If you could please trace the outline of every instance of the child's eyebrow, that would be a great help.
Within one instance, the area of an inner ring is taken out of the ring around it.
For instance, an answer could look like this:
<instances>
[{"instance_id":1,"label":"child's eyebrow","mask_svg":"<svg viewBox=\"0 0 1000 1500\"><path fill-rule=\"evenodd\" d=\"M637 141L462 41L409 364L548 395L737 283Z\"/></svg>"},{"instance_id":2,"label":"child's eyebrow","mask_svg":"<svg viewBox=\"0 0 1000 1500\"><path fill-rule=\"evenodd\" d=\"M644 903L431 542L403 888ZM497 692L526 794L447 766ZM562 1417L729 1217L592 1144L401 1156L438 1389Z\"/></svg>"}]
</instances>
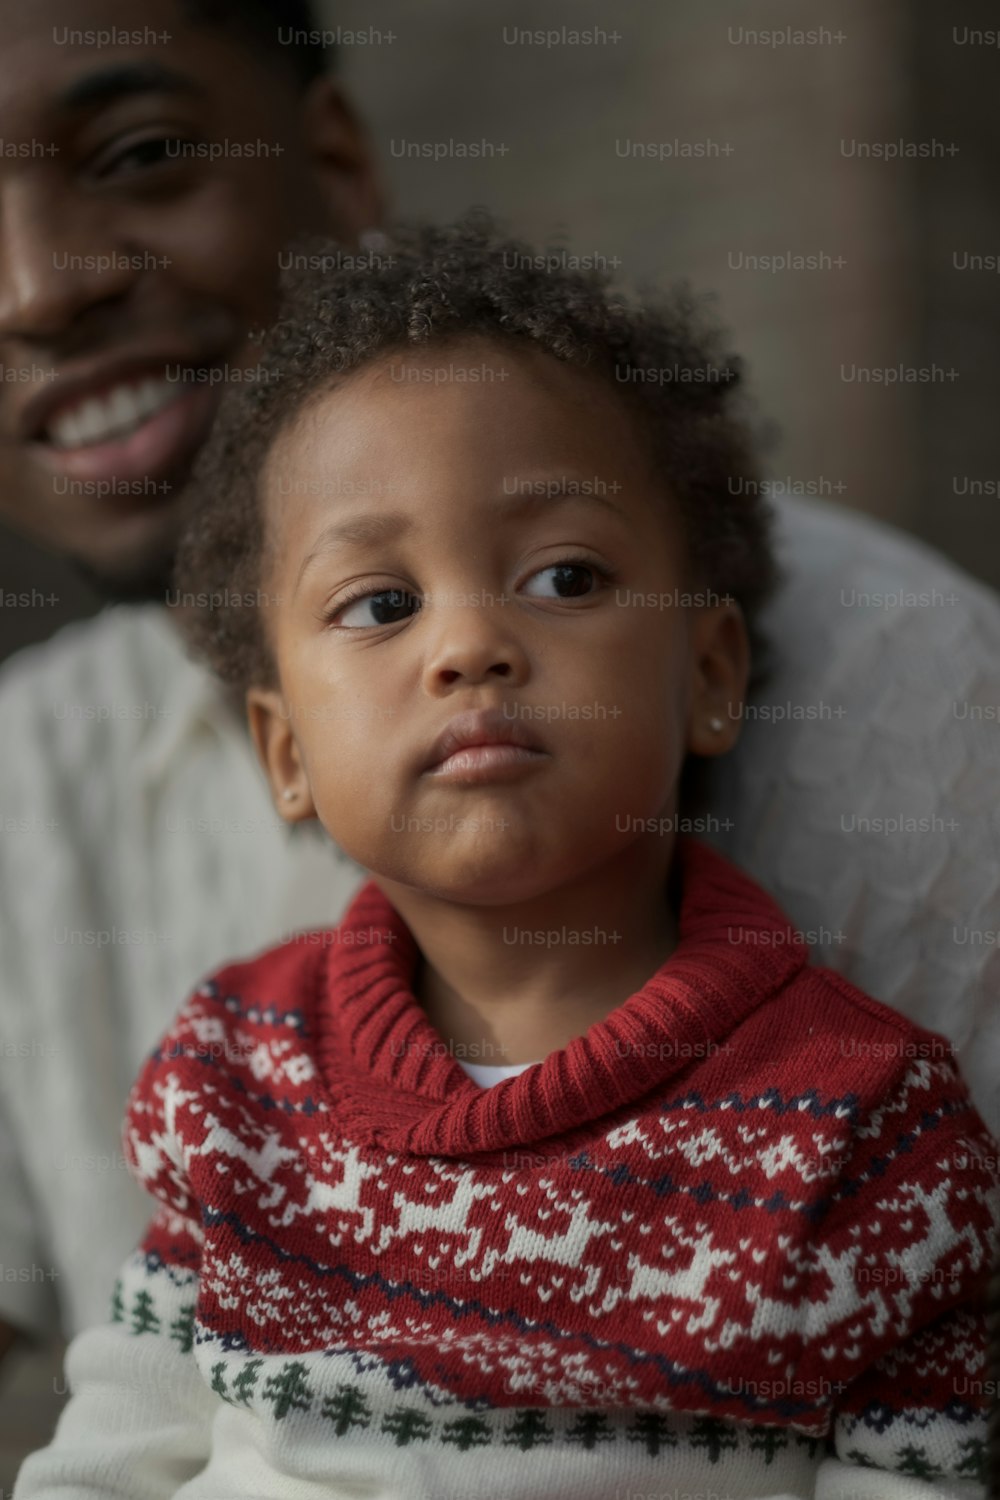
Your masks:
<instances>
[{"instance_id":1,"label":"child's eyebrow","mask_svg":"<svg viewBox=\"0 0 1000 1500\"><path fill-rule=\"evenodd\" d=\"M347 544L359 547L374 546L410 533L415 529L416 521L413 515L398 511L364 513L333 522L321 531L300 566L293 593L297 591L310 565L321 556L341 545ZM568 478L560 481L542 479L524 480L525 488L512 493L500 492L486 498L483 505L506 512L505 517L530 510L551 509L573 504L595 505L611 513L620 521L629 524L626 514L614 500L592 488L584 490L574 487L582 482Z\"/></svg>"}]
</instances>

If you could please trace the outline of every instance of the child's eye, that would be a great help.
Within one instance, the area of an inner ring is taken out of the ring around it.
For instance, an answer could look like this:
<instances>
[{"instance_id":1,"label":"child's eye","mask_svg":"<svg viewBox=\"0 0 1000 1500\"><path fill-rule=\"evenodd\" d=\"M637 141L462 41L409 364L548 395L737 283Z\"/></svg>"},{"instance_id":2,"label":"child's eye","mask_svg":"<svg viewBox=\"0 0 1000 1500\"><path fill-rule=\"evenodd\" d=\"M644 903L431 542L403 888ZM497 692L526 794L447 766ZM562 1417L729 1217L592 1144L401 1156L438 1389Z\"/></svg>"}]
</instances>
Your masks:
<instances>
[{"instance_id":1,"label":"child's eye","mask_svg":"<svg viewBox=\"0 0 1000 1500\"><path fill-rule=\"evenodd\" d=\"M350 629L372 628L401 621L416 613L422 607L420 599L410 591L399 589L369 590L359 591L343 600L325 618L327 625ZM610 573L593 562L573 559L566 559L539 570L528 579L524 592L534 597L563 599L589 596L610 579ZM534 586L551 574L551 592L544 585Z\"/></svg>"},{"instance_id":2,"label":"child's eye","mask_svg":"<svg viewBox=\"0 0 1000 1500\"><path fill-rule=\"evenodd\" d=\"M391 589L354 594L329 617L328 623L348 628L361 628L394 623L420 608L420 601L413 594L403 590ZM365 618L365 611L370 609L371 617ZM412 612L407 606L414 606Z\"/></svg>"},{"instance_id":3,"label":"child's eye","mask_svg":"<svg viewBox=\"0 0 1000 1500\"><path fill-rule=\"evenodd\" d=\"M538 592L527 586L524 591L536 597L570 598L588 594L596 591L592 584L607 580L606 572L593 563L568 559L539 570L528 581L528 586L550 574L554 575L552 581L554 593Z\"/></svg>"}]
</instances>

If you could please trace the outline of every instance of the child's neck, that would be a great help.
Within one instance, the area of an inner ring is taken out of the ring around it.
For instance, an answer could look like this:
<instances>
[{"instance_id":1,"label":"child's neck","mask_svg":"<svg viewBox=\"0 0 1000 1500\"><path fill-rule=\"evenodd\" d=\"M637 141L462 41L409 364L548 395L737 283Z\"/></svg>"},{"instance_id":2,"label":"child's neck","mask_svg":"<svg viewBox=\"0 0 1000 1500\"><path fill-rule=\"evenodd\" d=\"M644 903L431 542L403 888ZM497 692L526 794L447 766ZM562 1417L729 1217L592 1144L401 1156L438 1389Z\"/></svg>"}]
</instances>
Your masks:
<instances>
[{"instance_id":1,"label":"child's neck","mask_svg":"<svg viewBox=\"0 0 1000 1500\"><path fill-rule=\"evenodd\" d=\"M672 850L661 847L633 845L624 858L529 902L506 906L472 906L442 901L393 882L379 881L415 937L422 955L414 977L414 991L432 1024L459 1059L498 1065L537 1062L584 1033L640 989L673 952L677 941L676 918L666 884Z\"/></svg>"}]
</instances>

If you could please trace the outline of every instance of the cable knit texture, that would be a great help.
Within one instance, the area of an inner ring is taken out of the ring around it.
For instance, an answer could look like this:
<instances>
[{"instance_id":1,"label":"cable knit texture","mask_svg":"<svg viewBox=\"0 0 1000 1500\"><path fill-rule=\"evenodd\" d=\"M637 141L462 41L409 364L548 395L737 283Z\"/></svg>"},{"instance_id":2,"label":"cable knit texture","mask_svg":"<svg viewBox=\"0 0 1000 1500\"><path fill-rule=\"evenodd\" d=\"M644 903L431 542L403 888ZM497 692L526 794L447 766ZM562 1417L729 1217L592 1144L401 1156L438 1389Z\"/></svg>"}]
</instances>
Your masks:
<instances>
[{"instance_id":1,"label":"cable knit texture","mask_svg":"<svg viewBox=\"0 0 1000 1500\"><path fill-rule=\"evenodd\" d=\"M111 1322L76 1338L66 1362L73 1395L52 1445L23 1466L14 1500L256 1496L287 1500L367 1494L416 1500L607 1500L610 1495L915 1499L981 1496L987 1397L983 1296L999 1241L997 1145L972 1107L947 1043L818 967L770 897L707 844L681 839L679 943L669 961L603 1022L527 1071L483 1091L463 1071L412 995L417 944L373 881L360 890L339 928L309 932L246 962L228 965L196 990L134 1084L123 1137L129 1168L159 1202L155 1218L115 1285Z\"/></svg>"}]
</instances>

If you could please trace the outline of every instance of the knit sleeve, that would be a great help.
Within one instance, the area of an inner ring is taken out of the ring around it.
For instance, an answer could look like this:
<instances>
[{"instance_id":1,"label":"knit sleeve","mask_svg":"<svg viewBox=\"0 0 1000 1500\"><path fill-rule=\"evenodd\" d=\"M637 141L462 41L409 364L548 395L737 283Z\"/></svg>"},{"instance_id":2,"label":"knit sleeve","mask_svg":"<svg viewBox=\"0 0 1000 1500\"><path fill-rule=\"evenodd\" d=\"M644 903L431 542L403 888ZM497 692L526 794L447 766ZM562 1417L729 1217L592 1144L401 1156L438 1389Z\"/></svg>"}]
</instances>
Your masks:
<instances>
[{"instance_id":1,"label":"knit sleeve","mask_svg":"<svg viewBox=\"0 0 1000 1500\"><path fill-rule=\"evenodd\" d=\"M837 1406L832 1437L834 1456L824 1461L817 1475L816 1500L945 1500L984 1500L986 1439L989 1412L987 1346L984 1315L977 1310L949 1313L876 1361L848 1390Z\"/></svg>"},{"instance_id":2,"label":"knit sleeve","mask_svg":"<svg viewBox=\"0 0 1000 1500\"><path fill-rule=\"evenodd\" d=\"M122 1140L130 1171L158 1201L157 1209L138 1247L122 1267L113 1289L108 1323L79 1333L68 1349L65 1369L71 1396L48 1447L30 1456L21 1467L13 1500L167 1500L207 1465L211 1445L210 1430L219 1399L207 1388L194 1359L194 1324L203 1238L197 1206L187 1179L180 1108L196 1099L195 1091L183 1089L184 1049L181 1031L189 1018L183 1017L142 1069L130 1095Z\"/></svg>"},{"instance_id":3,"label":"knit sleeve","mask_svg":"<svg viewBox=\"0 0 1000 1500\"><path fill-rule=\"evenodd\" d=\"M817 1473L816 1500L983 1500L989 1393L985 1294L1000 1239L1000 1182L997 1144L979 1117L951 1060L913 1064L889 1103L857 1132L854 1156L838 1192L841 1211L826 1240L817 1279L815 1371L824 1369L836 1395L828 1451Z\"/></svg>"}]
</instances>

